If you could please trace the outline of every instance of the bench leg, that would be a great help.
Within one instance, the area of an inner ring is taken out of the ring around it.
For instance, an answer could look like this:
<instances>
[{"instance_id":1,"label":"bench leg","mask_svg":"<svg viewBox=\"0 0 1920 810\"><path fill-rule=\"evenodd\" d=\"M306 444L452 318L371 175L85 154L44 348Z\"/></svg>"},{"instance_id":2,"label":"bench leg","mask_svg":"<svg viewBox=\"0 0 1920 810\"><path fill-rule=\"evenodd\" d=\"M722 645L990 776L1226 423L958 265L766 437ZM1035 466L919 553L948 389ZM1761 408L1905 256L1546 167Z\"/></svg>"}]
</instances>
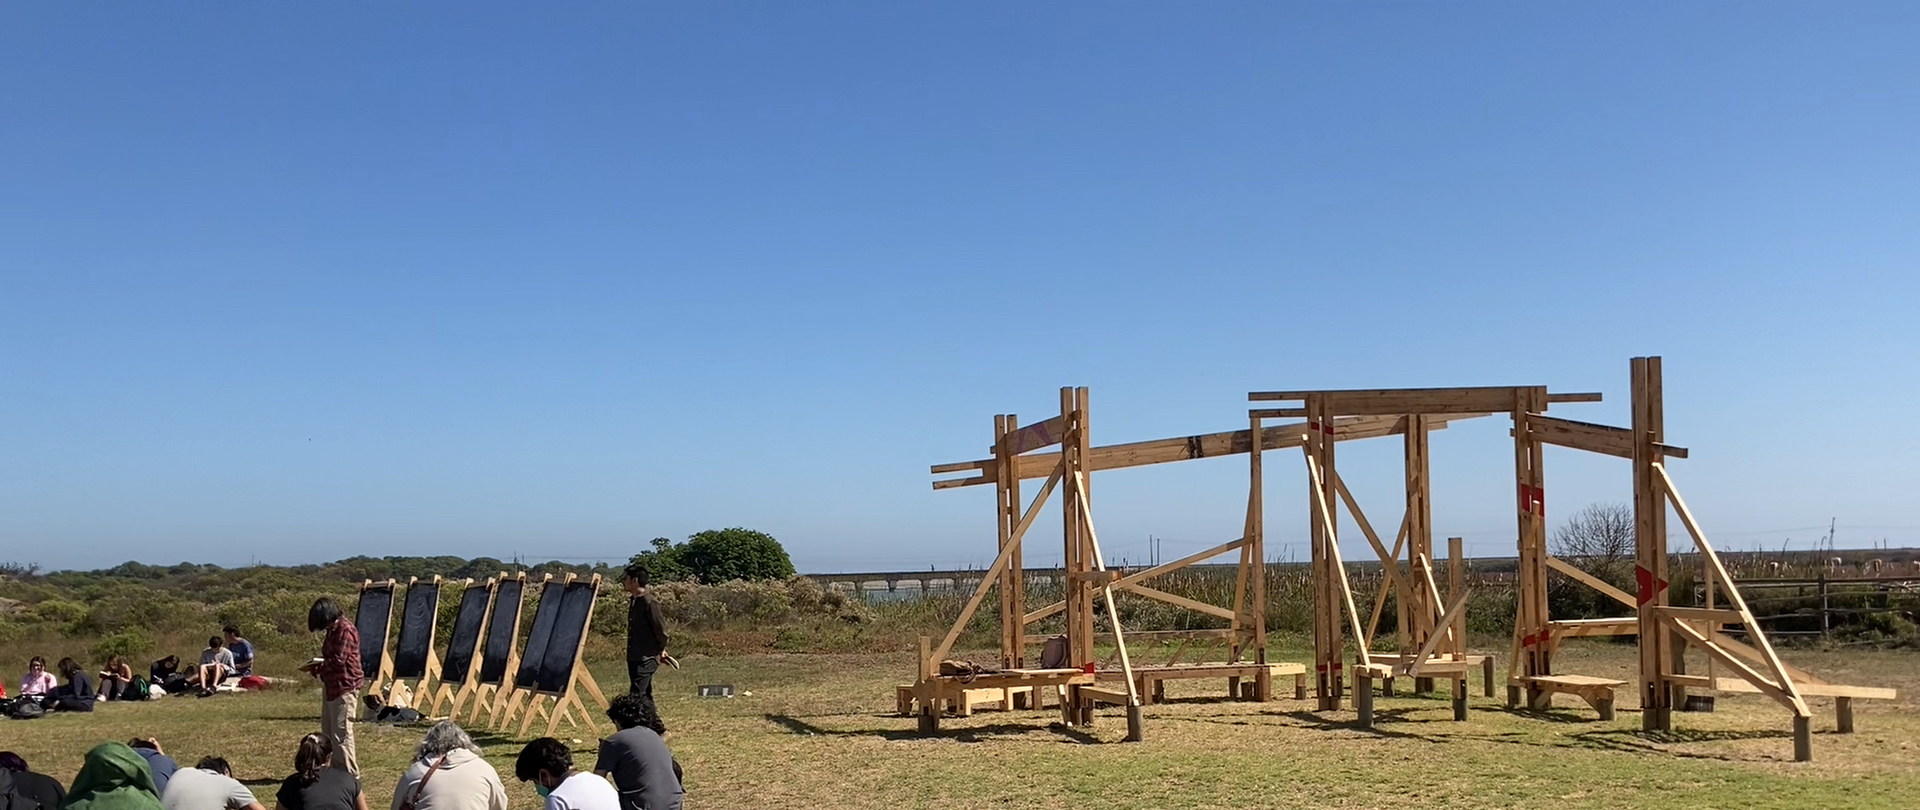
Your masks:
<instances>
[{"instance_id":1,"label":"bench leg","mask_svg":"<svg viewBox=\"0 0 1920 810\"><path fill-rule=\"evenodd\" d=\"M913 714L913 706L914 700L911 687L901 687L896 689L896 709L899 716L905 717Z\"/></svg>"},{"instance_id":2,"label":"bench leg","mask_svg":"<svg viewBox=\"0 0 1920 810\"><path fill-rule=\"evenodd\" d=\"M1012 695L1012 704L1014 709L1022 710L1038 708L1035 700L1038 696L1038 692L1031 688L1025 691L1017 692Z\"/></svg>"},{"instance_id":3,"label":"bench leg","mask_svg":"<svg viewBox=\"0 0 1920 810\"><path fill-rule=\"evenodd\" d=\"M1606 695L1589 697L1589 701L1596 710L1601 721L1611 721L1615 719L1614 702L1614 696L1610 693Z\"/></svg>"},{"instance_id":4,"label":"bench leg","mask_svg":"<svg viewBox=\"0 0 1920 810\"><path fill-rule=\"evenodd\" d=\"M1530 710L1537 711L1546 711L1552 709L1552 693L1546 690L1530 688L1527 691L1527 705Z\"/></svg>"},{"instance_id":5,"label":"bench leg","mask_svg":"<svg viewBox=\"0 0 1920 810\"><path fill-rule=\"evenodd\" d=\"M930 700L922 703L918 717L918 732L924 735L937 733L939 729L939 714L937 708L938 700Z\"/></svg>"},{"instance_id":6,"label":"bench leg","mask_svg":"<svg viewBox=\"0 0 1920 810\"><path fill-rule=\"evenodd\" d=\"M1358 715L1358 727L1365 729L1374 729L1375 718L1374 713L1374 694L1372 682L1373 678L1367 677L1364 670L1356 669L1353 678L1353 687L1356 708Z\"/></svg>"},{"instance_id":7,"label":"bench leg","mask_svg":"<svg viewBox=\"0 0 1920 810\"><path fill-rule=\"evenodd\" d=\"M1419 677L1414 679L1413 693L1417 695L1423 695L1432 693L1435 689L1434 679L1429 677Z\"/></svg>"},{"instance_id":8,"label":"bench leg","mask_svg":"<svg viewBox=\"0 0 1920 810\"><path fill-rule=\"evenodd\" d=\"M1835 702L1837 726L1838 733L1849 734L1854 732L1853 709L1850 697L1836 697Z\"/></svg>"},{"instance_id":9,"label":"bench leg","mask_svg":"<svg viewBox=\"0 0 1920 810\"><path fill-rule=\"evenodd\" d=\"M1482 673L1484 696L1488 698L1495 698L1495 666L1493 657L1489 655L1482 658Z\"/></svg>"},{"instance_id":10,"label":"bench leg","mask_svg":"<svg viewBox=\"0 0 1920 810\"><path fill-rule=\"evenodd\" d=\"M1393 677L1388 677L1381 680L1381 697L1394 697L1395 681Z\"/></svg>"},{"instance_id":11,"label":"bench leg","mask_svg":"<svg viewBox=\"0 0 1920 810\"><path fill-rule=\"evenodd\" d=\"M1307 696L1306 676L1303 672L1295 675L1295 681L1294 696L1295 700L1305 700Z\"/></svg>"},{"instance_id":12,"label":"bench leg","mask_svg":"<svg viewBox=\"0 0 1920 810\"><path fill-rule=\"evenodd\" d=\"M1227 678L1227 694L1230 699L1240 699L1241 694L1240 683L1241 679L1236 676Z\"/></svg>"},{"instance_id":13,"label":"bench leg","mask_svg":"<svg viewBox=\"0 0 1920 810\"><path fill-rule=\"evenodd\" d=\"M1254 700L1260 702L1268 702L1272 700L1272 675L1270 670L1263 669L1255 676L1255 689Z\"/></svg>"},{"instance_id":14,"label":"bench leg","mask_svg":"<svg viewBox=\"0 0 1920 810\"><path fill-rule=\"evenodd\" d=\"M972 713L972 698L963 691L958 700L950 701L950 706L957 717L970 717Z\"/></svg>"},{"instance_id":15,"label":"bench leg","mask_svg":"<svg viewBox=\"0 0 1920 810\"><path fill-rule=\"evenodd\" d=\"M1467 721L1468 706L1467 691L1468 687L1466 678L1462 676L1453 682L1453 716L1455 721Z\"/></svg>"}]
</instances>

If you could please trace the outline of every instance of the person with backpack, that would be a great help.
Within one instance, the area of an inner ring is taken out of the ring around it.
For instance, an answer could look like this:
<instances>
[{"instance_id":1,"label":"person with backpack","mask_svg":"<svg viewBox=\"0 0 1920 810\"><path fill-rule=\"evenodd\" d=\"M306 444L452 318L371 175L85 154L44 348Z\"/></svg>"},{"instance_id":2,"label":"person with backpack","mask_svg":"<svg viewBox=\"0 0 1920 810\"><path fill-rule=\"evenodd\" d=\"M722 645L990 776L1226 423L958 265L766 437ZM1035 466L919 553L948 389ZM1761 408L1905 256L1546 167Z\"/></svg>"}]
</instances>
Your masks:
<instances>
[{"instance_id":1,"label":"person with backpack","mask_svg":"<svg viewBox=\"0 0 1920 810\"><path fill-rule=\"evenodd\" d=\"M233 777L231 767L225 759L218 757L206 757L193 768L179 770L170 780L161 797L164 810L264 810L250 789Z\"/></svg>"},{"instance_id":2,"label":"person with backpack","mask_svg":"<svg viewBox=\"0 0 1920 810\"><path fill-rule=\"evenodd\" d=\"M295 773L285 779L276 793L275 810L369 810L358 778L334 762L335 751L329 737L318 733L310 733L301 739L295 758Z\"/></svg>"},{"instance_id":3,"label":"person with backpack","mask_svg":"<svg viewBox=\"0 0 1920 810\"><path fill-rule=\"evenodd\" d=\"M26 761L13 751L0 752L0 773L8 775L12 783L12 790L32 800L43 810L56 810L66 796L66 788L56 779L47 775L31 771Z\"/></svg>"},{"instance_id":4,"label":"person with backpack","mask_svg":"<svg viewBox=\"0 0 1920 810\"><path fill-rule=\"evenodd\" d=\"M508 810L508 799L504 786L496 770L482 756L479 748L465 731L451 721L439 721L428 730L417 747L415 759L402 776L394 792L391 810Z\"/></svg>"},{"instance_id":5,"label":"person with backpack","mask_svg":"<svg viewBox=\"0 0 1920 810\"><path fill-rule=\"evenodd\" d=\"M59 810L163 810L152 774L139 754L126 744L117 742L103 742L91 749Z\"/></svg>"},{"instance_id":6,"label":"person with backpack","mask_svg":"<svg viewBox=\"0 0 1920 810\"><path fill-rule=\"evenodd\" d=\"M131 668L119 654L110 657L106 667L99 674L101 681L101 699L110 701L123 699L124 694L134 680Z\"/></svg>"}]
</instances>

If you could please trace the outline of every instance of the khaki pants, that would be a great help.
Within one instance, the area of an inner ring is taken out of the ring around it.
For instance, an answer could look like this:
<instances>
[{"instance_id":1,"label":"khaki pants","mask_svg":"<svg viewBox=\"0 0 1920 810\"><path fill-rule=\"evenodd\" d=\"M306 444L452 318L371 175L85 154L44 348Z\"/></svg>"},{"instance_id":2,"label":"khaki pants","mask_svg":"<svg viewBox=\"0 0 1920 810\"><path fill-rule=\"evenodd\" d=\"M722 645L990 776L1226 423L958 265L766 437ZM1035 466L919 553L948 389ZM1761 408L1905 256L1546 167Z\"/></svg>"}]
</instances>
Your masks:
<instances>
[{"instance_id":1,"label":"khaki pants","mask_svg":"<svg viewBox=\"0 0 1920 810\"><path fill-rule=\"evenodd\" d=\"M358 777L359 771L356 756L351 714L358 702L357 691L347 693L336 699L323 701L321 721L321 732L334 746L332 765Z\"/></svg>"}]
</instances>

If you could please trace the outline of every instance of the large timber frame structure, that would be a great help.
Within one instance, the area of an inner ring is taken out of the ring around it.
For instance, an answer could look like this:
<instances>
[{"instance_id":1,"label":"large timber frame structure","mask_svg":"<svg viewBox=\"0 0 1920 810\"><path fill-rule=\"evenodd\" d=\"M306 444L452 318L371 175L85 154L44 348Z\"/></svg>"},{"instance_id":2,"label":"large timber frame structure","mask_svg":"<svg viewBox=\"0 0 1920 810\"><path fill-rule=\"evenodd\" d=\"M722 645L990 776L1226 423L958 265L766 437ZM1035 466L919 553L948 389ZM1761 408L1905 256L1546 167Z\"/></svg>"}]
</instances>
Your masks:
<instances>
[{"instance_id":1,"label":"large timber frame structure","mask_svg":"<svg viewBox=\"0 0 1920 810\"><path fill-rule=\"evenodd\" d=\"M1362 726L1372 725L1373 679L1464 669L1465 661L1439 651L1459 643L1458 617L1467 597L1457 586L1445 611L1432 575L1419 576L1422 564L1432 570L1426 498L1424 420L1507 412L1513 423L1519 563L1519 595L1508 681L1508 704L1544 710L1555 692L1576 695L1595 707L1604 720L1613 716L1613 690L1625 682L1554 672L1553 655L1564 637L1637 635L1639 656L1638 686L1645 730L1672 730L1672 708L1684 701L1687 687L1763 693L1792 711L1795 760L1811 759L1810 712L1803 695L1834 696L1839 731L1852 732L1851 699L1893 699L1894 690L1831 684L1781 662L1665 468L1666 458L1687 458L1686 449L1665 444L1660 357L1640 357L1631 359L1631 428L1619 428L1546 416L1550 403L1600 402L1600 394L1552 394L1545 386L1252 392L1250 402L1298 402L1290 407L1250 409L1256 429L1263 418L1306 417L1303 450L1310 493L1315 664L1320 710L1340 709L1345 630L1358 640L1352 681ZM1634 497L1637 594L1627 593L1548 553L1542 449L1548 444L1630 460ZM1333 459L1343 417L1395 417L1406 421L1408 500L1400 538L1411 545L1412 571L1398 572L1398 548L1388 553L1340 479ZM1415 616L1411 634L1428 633L1412 657L1371 655L1340 554L1333 504L1343 501L1394 578L1396 591L1424 596L1424 603L1408 599L1405 610ZM1558 571L1634 609L1634 617L1553 621L1548 610L1547 570ZM1682 608L1669 604L1668 508L1678 516L1700 553L1707 605ZM1683 654L1692 645L1707 654L1707 675L1687 674ZM1728 623L1745 628L1750 644L1721 631ZM1463 716L1464 680L1456 680L1456 717ZM1735 678L1715 678L1714 667L1725 667ZM1722 593L1728 606L1715 606Z\"/></svg>"}]
</instances>

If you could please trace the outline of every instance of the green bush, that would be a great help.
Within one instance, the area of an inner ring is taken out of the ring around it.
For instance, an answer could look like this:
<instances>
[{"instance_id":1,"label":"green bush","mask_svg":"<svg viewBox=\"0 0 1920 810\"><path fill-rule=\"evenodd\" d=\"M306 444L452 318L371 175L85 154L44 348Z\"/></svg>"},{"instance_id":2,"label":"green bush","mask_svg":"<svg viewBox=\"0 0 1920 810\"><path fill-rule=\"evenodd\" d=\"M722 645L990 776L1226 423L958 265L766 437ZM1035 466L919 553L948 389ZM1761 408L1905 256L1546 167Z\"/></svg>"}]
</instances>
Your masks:
<instances>
[{"instance_id":1,"label":"green bush","mask_svg":"<svg viewBox=\"0 0 1920 810\"><path fill-rule=\"evenodd\" d=\"M657 581L674 581L691 578L709 586L736 580L752 581L790 578L796 573L789 556L775 538L762 532L738 527L697 533L681 544L671 544L664 537L653 540L651 550L635 555L630 562L646 567L651 578Z\"/></svg>"},{"instance_id":2,"label":"green bush","mask_svg":"<svg viewBox=\"0 0 1920 810\"><path fill-rule=\"evenodd\" d=\"M117 655L122 656L131 662L144 660L156 647L151 635L140 629L128 629L103 637L90 648L91 660L102 665L110 658Z\"/></svg>"}]
</instances>

